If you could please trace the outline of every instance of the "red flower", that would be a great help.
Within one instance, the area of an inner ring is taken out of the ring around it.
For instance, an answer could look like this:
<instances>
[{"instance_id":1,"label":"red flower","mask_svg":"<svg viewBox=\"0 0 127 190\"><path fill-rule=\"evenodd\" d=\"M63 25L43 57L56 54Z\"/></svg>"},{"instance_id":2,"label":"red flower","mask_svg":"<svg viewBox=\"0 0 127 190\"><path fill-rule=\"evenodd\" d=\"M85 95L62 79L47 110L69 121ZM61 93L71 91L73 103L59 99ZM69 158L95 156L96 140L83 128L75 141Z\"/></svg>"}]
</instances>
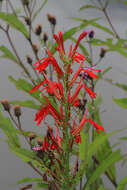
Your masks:
<instances>
[{"instance_id":1,"label":"red flower","mask_svg":"<svg viewBox=\"0 0 127 190\"><path fill-rule=\"evenodd\" d=\"M100 133L100 131L104 131L104 128L101 125L99 125L90 119L88 119L85 121L90 122L96 129L98 133ZM99 130L101 130L99 131Z\"/></svg>"},{"instance_id":2,"label":"red flower","mask_svg":"<svg viewBox=\"0 0 127 190\"><path fill-rule=\"evenodd\" d=\"M95 98L96 98L96 93L94 93L91 89L86 86L83 86L92 99Z\"/></svg>"},{"instance_id":3,"label":"red flower","mask_svg":"<svg viewBox=\"0 0 127 190\"><path fill-rule=\"evenodd\" d=\"M49 106L47 105L44 107L43 105L42 108L37 114L36 112L35 121L37 121L37 125L38 125L42 122L41 121L45 119L45 118L49 113Z\"/></svg>"}]
</instances>

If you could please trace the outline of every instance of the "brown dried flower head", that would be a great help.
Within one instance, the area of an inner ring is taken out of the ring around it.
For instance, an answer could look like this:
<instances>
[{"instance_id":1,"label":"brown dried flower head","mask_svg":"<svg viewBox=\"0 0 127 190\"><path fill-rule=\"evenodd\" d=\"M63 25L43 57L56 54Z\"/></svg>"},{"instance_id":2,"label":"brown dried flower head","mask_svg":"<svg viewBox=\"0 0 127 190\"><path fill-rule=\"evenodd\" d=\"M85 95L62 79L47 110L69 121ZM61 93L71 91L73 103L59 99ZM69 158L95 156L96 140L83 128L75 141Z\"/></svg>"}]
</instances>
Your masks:
<instances>
[{"instance_id":1,"label":"brown dried flower head","mask_svg":"<svg viewBox=\"0 0 127 190\"><path fill-rule=\"evenodd\" d=\"M15 105L13 109L14 109L14 114L16 117L20 117L22 113L21 112L21 107L19 105Z\"/></svg>"},{"instance_id":2,"label":"brown dried flower head","mask_svg":"<svg viewBox=\"0 0 127 190\"><path fill-rule=\"evenodd\" d=\"M25 19L26 24L29 26L31 23L30 19L27 17Z\"/></svg>"},{"instance_id":3,"label":"brown dried flower head","mask_svg":"<svg viewBox=\"0 0 127 190\"><path fill-rule=\"evenodd\" d=\"M37 54L38 50L38 45L36 43L32 43L33 48L36 54Z\"/></svg>"},{"instance_id":4,"label":"brown dried flower head","mask_svg":"<svg viewBox=\"0 0 127 190\"><path fill-rule=\"evenodd\" d=\"M48 21L53 25L55 26L56 24L56 17L50 14L47 14Z\"/></svg>"},{"instance_id":5,"label":"brown dried flower head","mask_svg":"<svg viewBox=\"0 0 127 190\"><path fill-rule=\"evenodd\" d=\"M33 61L30 56L27 55L26 58L28 63L31 64L32 64Z\"/></svg>"},{"instance_id":6,"label":"brown dried flower head","mask_svg":"<svg viewBox=\"0 0 127 190\"><path fill-rule=\"evenodd\" d=\"M46 43L48 39L48 36L46 32L43 34L43 39L45 44Z\"/></svg>"},{"instance_id":7,"label":"brown dried flower head","mask_svg":"<svg viewBox=\"0 0 127 190\"><path fill-rule=\"evenodd\" d=\"M35 29L35 33L36 35L40 35L42 31L42 25L40 24L39 23Z\"/></svg>"},{"instance_id":8,"label":"brown dried flower head","mask_svg":"<svg viewBox=\"0 0 127 190\"><path fill-rule=\"evenodd\" d=\"M105 55L107 51L107 49L103 48L101 48L100 55L100 56L102 59Z\"/></svg>"},{"instance_id":9,"label":"brown dried flower head","mask_svg":"<svg viewBox=\"0 0 127 190\"><path fill-rule=\"evenodd\" d=\"M29 134L30 141L34 139L36 137L35 133L32 132L30 133Z\"/></svg>"},{"instance_id":10,"label":"brown dried flower head","mask_svg":"<svg viewBox=\"0 0 127 190\"><path fill-rule=\"evenodd\" d=\"M11 107L9 103L6 99L3 99L1 102L2 106L3 104L4 110L9 112L10 111L10 107Z\"/></svg>"}]
</instances>

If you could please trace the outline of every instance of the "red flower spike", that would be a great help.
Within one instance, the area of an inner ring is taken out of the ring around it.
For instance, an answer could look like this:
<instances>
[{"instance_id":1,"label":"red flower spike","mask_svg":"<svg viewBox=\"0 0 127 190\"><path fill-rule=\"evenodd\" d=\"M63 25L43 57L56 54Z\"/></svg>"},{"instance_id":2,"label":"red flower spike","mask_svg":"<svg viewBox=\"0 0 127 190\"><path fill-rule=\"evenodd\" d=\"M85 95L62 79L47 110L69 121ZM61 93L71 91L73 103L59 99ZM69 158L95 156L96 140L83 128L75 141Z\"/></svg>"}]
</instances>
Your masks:
<instances>
[{"instance_id":1,"label":"red flower spike","mask_svg":"<svg viewBox=\"0 0 127 190\"><path fill-rule=\"evenodd\" d=\"M91 89L86 86L83 86L91 98L91 99L96 98L96 93L94 93Z\"/></svg>"},{"instance_id":2,"label":"red flower spike","mask_svg":"<svg viewBox=\"0 0 127 190\"><path fill-rule=\"evenodd\" d=\"M101 133L99 132L101 131L105 131L104 130L104 128L100 125L99 125L95 122L90 119L85 120L88 122L89 122L96 128L97 132ZM99 130L100 130L100 131L99 131Z\"/></svg>"},{"instance_id":3,"label":"red flower spike","mask_svg":"<svg viewBox=\"0 0 127 190\"><path fill-rule=\"evenodd\" d=\"M48 65L50 62L50 60L48 56L47 58L43 59L45 60L33 69L38 70L39 74L40 73L44 70L45 70Z\"/></svg>"},{"instance_id":4,"label":"red flower spike","mask_svg":"<svg viewBox=\"0 0 127 190\"><path fill-rule=\"evenodd\" d=\"M45 84L46 80L42 81L39 85L37 85L30 90L30 93L32 93L36 91L44 84Z\"/></svg>"},{"instance_id":5,"label":"red flower spike","mask_svg":"<svg viewBox=\"0 0 127 190\"><path fill-rule=\"evenodd\" d=\"M42 122L41 121L45 119L45 118L49 113L49 109L48 105L44 107L37 113L36 112L35 121L37 121L37 125L38 125Z\"/></svg>"},{"instance_id":6,"label":"red flower spike","mask_svg":"<svg viewBox=\"0 0 127 190\"><path fill-rule=\"evenodd\" d=\"M78 95L80 91L83 86L81 83L82 83L82 77L77 88L75 92L71 98L70 99L70 103L73 104Z\"/></svg>"},{"instance_id":7,"label":"red flower spike","mask_svg":"<svg viewBox=\"0 0 127 190\"><path fill-rule=\"evenodd\" d=\"M72 133L72 135L76 135L79 131L80 132L86 122L86 116L88 112L88 109L87 109L83 117L83 118L80 123L76 130Z\"/></svg>"},{"instance_id":8,"label":"red flower spike","mask_svg":"<svg viewBox=\"0 0 127 190\"><path fill-rule=\"evenodd\" d=\"M83 64L83 60L81 64L80 65L80 66L74 75L72 79L69 83L69 86L72 86L79 75L82 69Z\"/></svg>"},{"instance_id":9,"label":"red flower spike","mask_svg":"<svg viewBox=\"0 0 127 190\"><path fill-rule=\"evenodd\" d=\"M73 58L75 54L77 49L80 42L87 34L86 32L82 32L79 37L72 52L71 58L72 57Z\"/></svg>"},{"instance_id":10,"label":"red flower spike","mask_svg":"<svg viewBox=\"0 0 127 190\"><path fill-rule=\"evenodd\" d=\"M98 76L89 70L85 69L82 69L92 78L98 78Z\"/></svg>"},{"instance_id":11,"label":"red flower spike","mask_svg":"<svg viewBox=\"0 0 127 190\"><path fill-rule=\"evenodd\" d=\"M32 65L35 65L39 63L46 58L43 58L41 59Z\"/></svg>"},{"instance_id":12,"label":"red flower spike","mask_svg":"<svg viewBox=\"0 0 127 190\"><path fill-rule=\"evenodd\" d=\"M65 54L65 51L63 41L63 35L61 31L59 33L59 38L61 43L61 47L64 54Z\"/></svg>"},{"instance_id":13,"label":"red flower spike","mask_svg":"<svg viewBox=\"0 0 127 190\"><path fill-rule=\"evenodd\" d=\"M48 104L49 110L54 118L55 119L59 119L57 120L62 121L63 120L59 113L57 111L52 105L46 96L43 97L46 99L46 100Z\"/></svg>"}]
</instances>

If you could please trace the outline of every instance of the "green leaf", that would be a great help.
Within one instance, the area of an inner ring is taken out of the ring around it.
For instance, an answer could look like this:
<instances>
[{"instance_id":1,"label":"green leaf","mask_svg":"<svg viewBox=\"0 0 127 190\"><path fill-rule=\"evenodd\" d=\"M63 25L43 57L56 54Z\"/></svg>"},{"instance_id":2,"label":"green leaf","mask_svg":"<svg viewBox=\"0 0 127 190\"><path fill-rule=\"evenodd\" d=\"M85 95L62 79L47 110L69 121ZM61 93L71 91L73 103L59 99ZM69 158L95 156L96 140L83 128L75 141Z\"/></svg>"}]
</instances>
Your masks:
<instances>
[{"instance_id":1,"label":"green leaf","mask_svg":"<svg viewBox=\"0 0 127 190\"><path fill-rule=\"evenodd\" d=\"M40 7L34 14L32 18L32 21L36 20L35 19L43 8L47 2L49 0L44 0L44 1Z\"/></svg>"},{"instance_id":2,"label":"green leaf","mask_svg":"<svg viewBox=\"0 0 127 190\"><path fill-rule=\"evenodd\" d=\"M16 80L11 76L9 76L9 80L14 84L15 84L16 88L19 90L21 90L25 92L37 100L42 103L45 103L46 102L45 99L40 98L40 93L41 92L37 91L33 93L30 93L30 91L34 86L27 81L23 79L19 78L20 79Z\"/></svg>"},{"instance_id":3,"label":"green leaf","mask_svg":"<svg viewBox=\"0 0 127 190\"><path fill-rule=\"evenodd\" d=\"M18 148L14 146L9 144L9 147L11 151L25 162L28 162L36 159L36 153L27 149L23 148Z\"/></svg>"},{"instance_id":4,"label":"green leaf","mask_svg":"<svg viewBox=\"0 0 127 190\"><path fill-rule=\"evenodd\" d=\"M4 133L8 138L9 143L11 143L13 145L20 147L20 143L15 129L11 122L10 118L7 118L2 115L2 112L0 112L0 130L1 128ZM1 108L1 104L0 106Z\"/></svg>"},{"instance_id":5,"label":"green leaf","mask_svg":"<svg viewBox=\"0 0 127 190\"><path fill-rule=\"evenodd\" d=\"M19 184L31 182L42 182L42 178L34 178L26 177L22 179L17 181L16 184Z\"/></svg>"},{"instance_id":6,"label":"green leaf","mask_svg":"<svg viewBox=\"0 0 127 190\"><path fill-rule=\"evenodd\" d=\"M14 62L18 64L18 60L17 59L11 52L8 48L4 46L0 46L0 51L3 52L3 55L1 56L0 57L9 59Z\"/></svg>"},{"instance_id":7,"label":"green leaf","mask_svg":"<svg viewBox=\"0 0 127 190\"><path fill-rule=\"evenodd\" d=\"M35 102L31 100L26 100L24 101L11 101L9 102L10 104L17 105L17 104L21 106L30 108L38 110L41 106L42 105L39 105L35 104Z\"/></svg>"},{"instance_id":8,"label":"green leaf","mask_svg":"<svg viewBox=\"0 0 127 190\"><path fill-rule=\"evenodd\" d=\"M106 159L102 161L98 167L96 169L88 180L83 189L84 190L88 187L89 187L90 184L94 183L96 179L100 177L101 175L102 174L113 164L119 161L123 158L120 153L120 150L119 149L117 150L116 151L111 153Z\"/></svg>"},{"instance_id":9,"label":"green leaf","mask_svg":"<svg viewBox=\"0 0 127 190\"><path fill-rule=\"evenodd\" d=\"M6 13L4 12L0 12L0 19L6 22L12 27L17 30L23 33L26 38L30 37L29 36L28 32L25 26L24 25L15 15Z\"/></svg>"},{"instance_id":10,"label":"green leaf","mask_svg":"<svg viewBox=\"0 0 127 190\"><path fill-rule=\"evenodd\" d=\"M115 189L118 190L124 190L125 187L127 183L127 176L123 178L120 182L117 188Z\"/></svg>"},{"instance_id":11,"label":"green leaf","mask_svg":"<svg viewBox=\"0 0 127 190\"><path fill-rule=\"evenodd\" d=\"M97 138L96 137L92 144L91 143L88 147L87 160L88 163L89 159L91 159L91 158L98 150L101 146L103 144L104 144L105 141L111 136L121 131L122 130L118 130L114 131L108 134L103 134Z\"/></svg>"},{"instance_id":12,"label":"green leaf","mask_svg":"<svg viewBox=\"0 0 127 190\"><path fill-rule=\"evenodd\" d=\"M48 189L49 187L49 185L45 183L39 183L34 187L31 189L33 190L45 188Z\"/></svg>"},{"instance_id":13,"label":"green leaf","mask_svg":"<svg viewBox=\"0 0 127 190\"><path fill-rule=\"evenodd\" d=\"M93 5L83 5L80 9L80 11L91 8L96 8L94 9L102 10L98 7Z\"/></svg>"},{"instance_id":14,"label":"green leaf","mask_svg":"<svg viewBox=\"0 0 127 190\"><path fill-rule=\"evenodd\" d=\"M127 137L121 137L120 140L127 140Z\"/></svg>"},{"instance_id":15,"label":"green leaf","mask_svg":"<svg viewBox=\"0 0 127 190\"><path fill-rule=\"evenodd\" d=\"M82 131L80 132L81 140L81 145L79 142L79 154L80 160L84 160L85 158L85 146L86 142L85 144L86 139L85 136L84 131Z\"/></svg>"},{"instance_id":16,"label":"green leaf","mask_svg":"<svg viewBox=\"0 0 127 190\"><path fill-rule=\"evenodd\" d=\"M127 85L118 83L116 83L112 84L120 88L125 91L127 91Z\"/></svg>"},{"instance_id":17,"label":"green leaf","mask_svg":"<svg viewBox=\"0 0 127 190\"><path fill-rule=\"evenodd\" d=\"M122 108L127 109L127 98L119 98L121 99L112 98L112 99L116 104Z\"/></svg>"}]
</instances>

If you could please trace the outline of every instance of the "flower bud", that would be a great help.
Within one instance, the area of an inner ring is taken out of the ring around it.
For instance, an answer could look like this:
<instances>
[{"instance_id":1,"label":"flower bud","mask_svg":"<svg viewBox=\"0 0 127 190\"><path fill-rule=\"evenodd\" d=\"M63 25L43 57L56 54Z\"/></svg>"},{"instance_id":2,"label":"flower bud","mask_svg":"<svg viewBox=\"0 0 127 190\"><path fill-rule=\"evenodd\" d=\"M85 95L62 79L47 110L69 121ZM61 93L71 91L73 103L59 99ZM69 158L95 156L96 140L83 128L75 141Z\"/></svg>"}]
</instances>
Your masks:
<instances>
[{"instance_id":1,"label":"flower bud","mask_svg":"<svg viewBox=\"0 0 127 190\"><path fill-rule=\"evenodd\" d=\"M42 25L40 24L39 23L35 29L35 33L36 35L40 35L42 31Z\"/></svg>"},{"instance_id":2,"label":"flower bud","mask_svg":"<svg viewBox=\"0 0 127 190\"><path fill-rule=\"evenodd\" d=\"M45 44L46 43L48 39L48 36L46 32L43 34L43 39Z\"/></svg>"},{"instance_id":3,"label":"flower bud","mask_svg":"<svg viewBox=\"0 0 127 190\"><path fill-rule=\"evenodd\" d=\"M34 138L35 140L36 135L35 134L31 132L30 134L29 132L29 138L31 142Z\"/></svg>"},{"instance_id":4,"label":"flower bud","mask_svg":"<svg viewBox=\"0 0 127 190\"><path fill-rule=\"evenodd\" d=\"M94 31L92 29L89 33L89 38L91 38L91 40L94 36Z\"/></svg>"},{"instance_id":5,"label":"flower bud","mask_svg":"<svg viewBox=\"0 0 127 190\"><path fill-rule=\"evenodd\" d=\"M27 17L26 16L25 21L28 26L31 25L31 22L29 18Z\"/></svg>"},{"instance_id":6,"label":"flower bud","mask_svg":"<svg viewBox=\"0 0 127 190\"><path fill-rule=\"evenodd\" d=\"M4 98L1 102L2 106L3 104L4 110L9 112L10 110L10 106L9 102L5 99Z\"/></svg>"},{"instance_id":7,"label":"flower bud","mask_svg":"<svg viewBox=\"0 0 127 190\"><path fill-rule=\"evenodd\" d=\"M55 26L56 24L56 17L50 14L47 14L48 21L53 25Z\"/></svg>"},{"instance_id":8,"label":"flower bud","mask_svg":"<svg viewBox=\"0 0 127 190\"><path fill-rule=\"evenodd\" d=\"M27 54L26 58L28 63L31 65L33 61L31 58L31 56L30 58Z\"/></svg>"},{"instance_id":9,"label":"flower bud","mask_svg":"<svg viewBox=\"0 0 127 190\"><path fill-rule=\"evenodd\" d=\"M21 107L19 105L15 105L13 109L14 109L14 114L16 117L20 117L21 115Z\"/></svg>"},{"instance_id":10,"label":"flower bud","mask_svg":"<svg viewBox=\"0 0 127 190\"><path fill-rule=\"evenodd\" d=\"M29 4L29 0L22 0L23 4L23 5L28 6Z\"/></svg>"},{"instance_id":11,"label":"flower bud","mask_svg":"<svg viewBox=\"0 0 127 190\"><path fill-rule=\"evenodd\" d=\"M102 59L105 55L107 51L105 48L101 48L100 56Z\"/></svg>"},{"instance_id":12,"label":"flower bud","mask_svg":"<svg viewBox=\"0 0 127 190\"><path fill-rule=\"evenodd\" d=\"M36 54L37 54L38 50L38 45L36 43L32 43L33 49Z\"/></svg>"}]
</instances>

